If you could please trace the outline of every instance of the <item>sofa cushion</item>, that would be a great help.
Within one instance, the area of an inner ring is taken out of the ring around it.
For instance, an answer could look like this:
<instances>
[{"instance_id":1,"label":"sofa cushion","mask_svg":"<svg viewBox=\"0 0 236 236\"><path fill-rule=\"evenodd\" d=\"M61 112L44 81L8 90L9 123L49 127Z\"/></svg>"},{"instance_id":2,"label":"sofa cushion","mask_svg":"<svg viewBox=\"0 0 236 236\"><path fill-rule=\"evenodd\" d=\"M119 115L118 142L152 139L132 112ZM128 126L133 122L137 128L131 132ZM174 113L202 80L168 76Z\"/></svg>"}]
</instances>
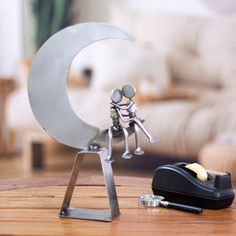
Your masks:
<instances>
[{"instance_id":1,"label":"sofa cushion","mask_svg":"<svg viewBox=\"0 0 236 236\"><path fill-rule=\"evenodd\" d=\"M145 10L139 10L126 7L115 6L112 12L112 23L124 28L135 36L138 43L155 51L159 54L164 54L168 59L168 69L171 73L173 81L180 81L190 83L206 85L214 88L235 86L236 64L236 16L231 16L215 19L189 16L185 15L178 15L160 12L152 12Z\"/></svg>"},{"instance_id":2,"label":"sofa cushion","mask_svg":"<svg viewBox=\"0 0 236 236\"><path fill-rule=\"evenodd\" d=\"M138 43L139 43L145 47L147 47L157 51L157 52L177 50L190 51L188 52L194 53L196 50L197 30L206 19L201 19L191 16L179 15L161 12L153 12L142 10L134 9L127 7L123 7L115 6L112 10L111 20L113 24L117 25L125 29L129 32L134 35Z\"/></svg>"}]
</instances>

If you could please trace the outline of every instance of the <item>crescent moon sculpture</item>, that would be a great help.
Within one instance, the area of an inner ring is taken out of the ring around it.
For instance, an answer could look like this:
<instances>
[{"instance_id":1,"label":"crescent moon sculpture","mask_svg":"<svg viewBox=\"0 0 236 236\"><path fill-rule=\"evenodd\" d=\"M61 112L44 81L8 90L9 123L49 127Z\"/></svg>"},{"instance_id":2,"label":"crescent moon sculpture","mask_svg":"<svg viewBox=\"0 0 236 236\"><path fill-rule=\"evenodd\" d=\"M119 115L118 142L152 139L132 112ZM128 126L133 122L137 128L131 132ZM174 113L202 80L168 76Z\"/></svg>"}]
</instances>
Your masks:
<instances>
[{"instance_id":1,"label":"crescent moon sculpture","mask_svg":"<svg viewBox=\"0 0 236 236\"><path fill-rule=\"evenodd\" d=\"M33 61L30 73L30 78L28 84L28 91L31 107L34 114L39 123L53 138L62 143L69 146L81 149L87 149L92 144L96 144L100 146L107 146L108 140L107 130L102 130L85 122L77 116L71 107L67 94L67 75L70 65L74 58L82 49L95 42L106 39L123 39L133 41L133 37L119 28L109 24L101 23L84 23L72 26L71 26L64 29L55 34L45 42L36 55ZM119 137L114 139L114 143L118 143L121 139Z\"/></svg>"},{"instance_id":2,"label":"crescent moon sculpture","mask_svg":"<svg viewBox=\"0 0 236 236\"><path fill-rule=\"evenodd\" d=\"M117 27L108 24L100 23L84 23L65 28L55 34L45 42L36 55L33 61L30 73L30 78L28 84L28 90L29 98L32 110L36 118L42 127L54 138L63 144L84 150L77 154L72 171L69 183L65 194L60 213L60 217L100 220L105 221L111 221L120 214L117 196L114 181L111 163L113 162L108 159L108 151L107 147L109 143L108 130L102 130L85 122L77 116L71 107L67 94L67 74L72 61L79 52L90 44L100 40L116 38L117 39L133 40L132 36ZM100 158L105 184L107 190L110 210L103 210L79 208L70 208L70 203L83 158L89 153L94 154ZM121 141L123 137L114 137L114 143ZM130 129L130 133L134 132Z\"/></svg>"}]
</instances>

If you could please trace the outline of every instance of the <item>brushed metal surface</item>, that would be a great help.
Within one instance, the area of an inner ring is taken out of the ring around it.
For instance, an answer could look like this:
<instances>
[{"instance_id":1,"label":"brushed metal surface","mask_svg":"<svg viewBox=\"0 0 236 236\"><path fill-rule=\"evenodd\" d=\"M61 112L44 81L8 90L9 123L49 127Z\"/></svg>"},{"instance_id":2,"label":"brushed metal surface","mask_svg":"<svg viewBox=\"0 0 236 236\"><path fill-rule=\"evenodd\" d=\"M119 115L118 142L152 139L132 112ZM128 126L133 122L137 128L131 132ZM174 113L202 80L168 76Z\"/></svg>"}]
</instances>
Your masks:
<instances>
[{"instance_id":1,"label":"brushed metal surface","mask_svg":"<svg viewBox=\"0 0 236 236\"><path fill-rule=\"evenodd\" d=\"M82 149L87 149L92 144L96 144L107 147L108 143L107 130L101 130L94 126L87 123L77 116L73 110L70 104L67 93L67 74L72 61L79 52L90 44L101 40L114 38L117 39L123 39L133 41L133 37L119 28L109 24L101 23L84 23L68 27L60 31L47 40L39 50L34 59L32 65L30 72L30 76L28 84L28 94L32 110L38 122L53 138L62 143L69 146ZM114 138L114 143L121 141L122 137ZM91 109L97 110L91 105Z\"/></svg>"}]
</instances>

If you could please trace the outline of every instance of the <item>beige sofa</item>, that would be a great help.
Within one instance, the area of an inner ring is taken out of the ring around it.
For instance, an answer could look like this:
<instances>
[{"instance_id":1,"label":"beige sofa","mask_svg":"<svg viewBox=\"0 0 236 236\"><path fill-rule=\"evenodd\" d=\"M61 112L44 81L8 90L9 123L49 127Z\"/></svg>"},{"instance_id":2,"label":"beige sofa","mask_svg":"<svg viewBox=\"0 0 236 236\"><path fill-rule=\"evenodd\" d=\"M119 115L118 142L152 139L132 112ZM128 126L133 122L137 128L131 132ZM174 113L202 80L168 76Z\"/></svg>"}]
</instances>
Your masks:
<instances>
[{"instance_id":1,"label":"beige sofa","mask_svg":"<svg viewBox=\"0 0 236 236\"><path fill-rule=\"evenodd\" d=\"M160 141L158 145L150 148L157 151L170 154L184 156L196 156L201 147L212 139L218 134L228 130L232 131L236 131L235 117L236 79L236 17L229 17L213 19L199 18L190 16L176 15L158 12L147 12L129 9L113 8L113 23L120 26L135 35L137 42L155 52L165 58L168 71L175 87L183 87L190 91L195 91L198 96L196 100L172 100L149 104L144 107L145 112L156 119L150 119L147 125L151 128L155 127L155 134L159 136Z\"/></svg>"},{"instance_id":2,"label":"beige sofa","mask_svg":"<svg viewBox=\"0 0 236 236\"><path fill-rule=\"evenodd\" d=\"M107 43L99 49L92 49L95 60L88 60L87 64L94 68L94 79L89 89L72 89L69 93L70 99L74 109L84 119L90 123L105 128L110 125L109 110L109 94L112 87L121 87L124 82L131 82L143 92L159 96L168 89L164 84L170 80L173 87L184 89L184 91L193 93L197 96L192 99L175 99L175 95L170 99L157 99L140 104L138 114L146 120L145 126L153 135L159 137L159 143L150 146L143 137L142 143L143 149L152 153L161 153L176 156L183 158L196 157L201 147L218 134L227 130L236 131L236 114L235 110L236 88L236 18L210 19L197 18L189 16L175 15L160 13L138 12L134 10L115 7L112 12L112 23L128 31L135 36L138 45L148 48L151 52L147 53L142 49L134 50L122 46L124 51L129 50L124 61L119 61L119 56L115 58L115 52L120 51L119 47L112 43ZM28 102L26 89L22 89L15 92L9 99L7 114L8 125L15 130L40 130L32 115ZM147 86L139 81L151 77L151 83Z\"/></svg>"}]
</instances>

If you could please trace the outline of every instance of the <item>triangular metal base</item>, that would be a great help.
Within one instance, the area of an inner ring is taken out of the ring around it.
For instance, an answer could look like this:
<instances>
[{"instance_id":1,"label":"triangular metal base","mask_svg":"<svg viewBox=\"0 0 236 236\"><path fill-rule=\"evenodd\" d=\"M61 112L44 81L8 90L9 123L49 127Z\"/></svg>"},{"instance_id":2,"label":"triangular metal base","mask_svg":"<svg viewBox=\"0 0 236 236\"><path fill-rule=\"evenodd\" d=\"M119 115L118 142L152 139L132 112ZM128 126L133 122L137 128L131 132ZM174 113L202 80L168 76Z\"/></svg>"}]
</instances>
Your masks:
<instances>
[{"instance_id":1,"label":"triangular metal base","mask_svg":"<svg viewBox=\"0 0 236 236\"><path fill-rule=\"evenodd\" d=\"M66 191L60 213L60 217L69 218L87 219L90 220L106 221L110 222L111 221L120 214L118 201L115 187L113 173L111 163L108 159L108 151L105 147L96 151L82 151L78 153L75 160L70 179L69 184ZM105 184L105 187L107 191L110 210L99 210L95 209L77 208L69 208L71 200L81 166L83 158L87 155L85 154L94 154L100 158Z\"/></svg>"}]
</instances>

